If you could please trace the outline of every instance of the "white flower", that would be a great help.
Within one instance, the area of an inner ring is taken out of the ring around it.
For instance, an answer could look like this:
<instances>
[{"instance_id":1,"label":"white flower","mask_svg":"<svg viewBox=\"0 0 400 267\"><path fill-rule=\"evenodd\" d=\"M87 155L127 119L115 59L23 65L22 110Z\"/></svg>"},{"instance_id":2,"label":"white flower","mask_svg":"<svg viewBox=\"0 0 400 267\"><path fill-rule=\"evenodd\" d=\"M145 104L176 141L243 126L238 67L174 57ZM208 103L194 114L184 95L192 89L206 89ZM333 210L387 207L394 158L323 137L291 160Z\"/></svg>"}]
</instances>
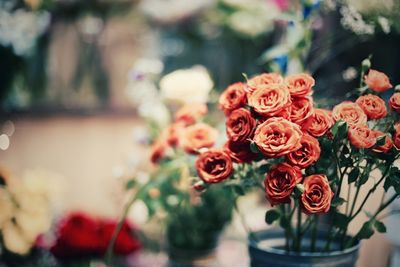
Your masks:
<instances>
[{"instance_id":1,"label":"white flower","mask_svg":"<svg viewBox=\"0 0 400 267\"><path fill-rule=\"evenodd\" d=\"M391 29L390 28L390 21L386 18L382 16L379 16L377 20L378 20L378 22L382 29L385 34L389 34Z\"/></svg>"},{"instance_id":2,"label":"white flower","mask_svg":"<svg viewBox=\"0 0 400 267\"><path fill-rule=\"evenodd\" d=\"M197 66L190 69L183 69L175 71L166 75L162 78L160 82L160 86L161 94L165 99L187 104L196 103L207 103L209 93L213 87L213 82L210 77L207 71L204 67Z\"/></svg>"},{"instance_id":3,"label":"white flower","mask_svg":"<svg viewBox=\"0 0 400 267\"><path fill-rule=\"evenodd\" d=\"M23 255L27 254L30 250L33 244L33 240L31 240L27 239L22 230L15 224L11 221L8 221L4 226L2 230L3 239L5 247L10 251L17 254Z\"/></svg>"},{"instance_id":4,"label":"white flower","mask_svg":"<svg viewBox=\"0 0 400 267\"><path fill-rule=\"evenodd\" d=\"M149 216L149 212L147 207L145 203L143 201L139 200L137 200L132 205L128 214L128 218L132 221L139 225L144 225L147 221Z\"/></svg>"}]
</instances>

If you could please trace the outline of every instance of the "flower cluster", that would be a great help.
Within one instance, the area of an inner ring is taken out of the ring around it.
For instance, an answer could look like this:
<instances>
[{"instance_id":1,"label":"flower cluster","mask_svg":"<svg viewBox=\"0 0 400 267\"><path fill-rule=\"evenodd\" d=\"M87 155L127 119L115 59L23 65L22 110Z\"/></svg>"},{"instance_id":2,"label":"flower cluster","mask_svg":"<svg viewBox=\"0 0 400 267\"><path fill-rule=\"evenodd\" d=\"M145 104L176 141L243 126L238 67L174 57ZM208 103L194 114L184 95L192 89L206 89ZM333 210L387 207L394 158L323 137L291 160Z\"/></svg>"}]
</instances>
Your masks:
<instances>
[{"instance_id":1,"label":"flower cluster","mask_svg":"<svg viewBox=\"0 0 400 267\"><path fill-rule=\"evenodd\" d=\"M67 216L60 221L57 227L57 239L51 250L54 255L58 258L65 259L69 259L79 257L86 257L103 256L106 252L109 243L112 237L114 230L117 226L117 222L103 219L97 219L83 213L76 212ZM140 249L140 244L133 234L133 227L126 221L125 221L116 239L114 249L114 253L118 255L126 255Z\"/></svg>"}]
</instances>

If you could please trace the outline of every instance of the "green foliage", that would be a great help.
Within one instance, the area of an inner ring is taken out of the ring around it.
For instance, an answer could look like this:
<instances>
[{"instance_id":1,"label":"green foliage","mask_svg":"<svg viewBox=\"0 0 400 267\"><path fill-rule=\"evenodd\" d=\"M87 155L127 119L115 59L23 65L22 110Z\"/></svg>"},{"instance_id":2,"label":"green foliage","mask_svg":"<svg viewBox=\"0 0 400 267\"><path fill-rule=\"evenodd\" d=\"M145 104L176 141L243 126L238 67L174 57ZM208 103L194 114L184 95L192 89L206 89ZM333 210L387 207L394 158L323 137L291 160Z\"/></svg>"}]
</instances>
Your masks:
<instances>
[{"instance_id":1,"label":"green foliage","mask_svg":"<svg viewBox=\"0 0 400 267\"><path fill-rule=\"evenodd\" d=\"M348 225L349 221L349 217L342 213L336 212L333 215L333 225L338 228L341 229L346 229L346 228Z\"/></svg>"},{"instance_id":2,"label":"green foliage","mask_svg":"<svg viewBox=\"0 0 400 267\"><path fill-rule=\"evenodd\" d=\"M338 198L334 198L331 203L332 208L333 207L337 207L342 205L343 204L347 202L346 200L340 197L336 197Z\"/></svg>"},{"instance_id":3,"label":"green foliage","mask_svg":"<svg viewBox=\"0 0 400 267\"><path fill-rule=\"evenodd\" d=\"M265 221L267 224L271 224L279 219L281 215L280 212L274 209L270 209L272 210L267 211L265 217Z\"/></svg>"},{"instance_id":4,"label":"green foliage","mask_svg":"<svg viewBox=\"0 0 400 267\"><path fill-rule=\"evenodd\" d=\"M360 175L360 171L358 167L354 167L350 172L348 176L348 183L350 184L355 182L359 176Z\"/></svg>"},{"instance_id":5,"label":"green foliage","mask_svg":"<svg viewBox=\"0 0 400 267\"><path fill-rule=\"evenodd\" d=\"M331 131L333 135L335 140L338 141L339 141L347 137L347 135L348 127L346 122L342 120L340 120L336 122L331 129Z\"/></svg>"}]
</instances>

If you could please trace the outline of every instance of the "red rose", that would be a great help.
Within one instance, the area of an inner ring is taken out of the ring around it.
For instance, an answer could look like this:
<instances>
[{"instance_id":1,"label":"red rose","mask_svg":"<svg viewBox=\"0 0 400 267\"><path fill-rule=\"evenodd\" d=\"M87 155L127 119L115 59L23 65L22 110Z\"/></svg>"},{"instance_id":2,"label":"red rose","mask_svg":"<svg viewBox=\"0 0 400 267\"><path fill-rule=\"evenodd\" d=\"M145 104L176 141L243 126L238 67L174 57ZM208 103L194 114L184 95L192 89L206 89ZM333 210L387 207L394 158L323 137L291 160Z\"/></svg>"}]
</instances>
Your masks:
<instances>
[{"instance_id":1,"label":"red rose","mask_svg":"<svg viewBox=\"0 0 400 267\"><path fill-rule=\"evenodd\" d=\"M376 136L371 129L370 129L366 126L354 126L349 128L348 133L348 137L352 145L358 148L370 148L375 145L376 141Z\"/></svg>"},{"instance_id":2,"label":"red rose","mask_svg":"<svg viewBox=\"0 0 400 267\"><path fill-rule=\"evenodd\" d=\"M389 105L392 110L398 113L400 113L400 93L395 93L390 97L389 101Z\"/></svg>"},{"instance_id":3,"label":"red rose","mask_svg":"<svg viewBox=\"0 0 400 267\"><path fill-rule=\"evenodd\" d=\"M219 99L219 108L224 111L224 112L227 116L229 114L234 110L244 106L247 102L247 98L246 93L244 89L246 85L240 82L231 85L222 93Z\"/></svg>"},{"instance_id":4,"label":"red rose","mask_svg":"<svg viewBox=\"0 0 400 267\"><path fill-rule=\"evenodd\" d=\"M162 134L162 136L165 136L166 140L166 141L170 146L174 146L178 145L180 139L184 130L184 124L180 122L175 122L166 128L166 129Z\"/></svg>"},{"instance_id":5,"label":"red rose","mask_svg":"<svg viewBox=\"0 0 400 267\"><path fill-rule=\"evenodd\" d=\"M256 125L256 122L249 111L243 108L241 108L232 112L229 116L226 122L226 132L229 139L233 141L238 142L238 141L243 142L247 141L253 137L254 129Z\"/></svg>"},{"instance_id":6,"label":"red rose","mask_svg":"<svg viewBox=\"0 0 400 267\"><path fill-rule=\"evenodd\" d=\"M312 99L309 97L297 97L292 99L291 111L290 120L293 122L297 124L301 125L309 118L314 114L314 111Z\"/></svg>"},{"instance_id":7,"label":"red rose","mask_svg":"<svg viewBox=\"0 0 400 267\"><path fill-rule=\"evenodd\" d=\"M162 138L161 138L157 140L156 141L152 146L150 150L150 158L151 162L155 164L159 162L161 159L165 157L166 151L168 149L168 145L166 141Z\"/></svg>"},{"instance_id":8,"label":"red rose","mask_svg":"<svg viewBox=\"0 0 400 267\"><path fill-rule=\"evenodd\" d=\"M218 131L207 124L203 123L198 123L190 126L184 129L182 136L181 142L180 144L187 153L191 153L196 154L200 149L205 148L210 148L214 145L218 135Z\"/></svg>"},{"instance_id":9,"label":"red rose","mask_svg":"<svg viewBox=\"0 0 400 267\"><path fill-rule=\"evenodd\" d=\"M231 176L233 172L233 167L232 162L228 154L221 150L217 150L213 149L200 154L197 159L195 163L196 168L199 176L204 182L209 183L219 183L223 181Z\"/></svg>"},{"instance_id":10,"label":"red rose","mask_svg":"<svg viewBox=\"0 0 400 267\"><path fill-rule=\"evenodd\" d=\"M301 74L296 74L290 75L285 78L285 83L292 97L302 97L310 95L312 92L312 88L315 84L315 80L308 74L303 73Z\"/></svg>"},{"instance_id":11,"label":"red rose","mask_svg":"<svg viewBox=\"0 0 400 267\"><path fill-rule=\"evenodd\" d=\"M380 131L373 131L373 135L377 138L381 136L385 136L385 144L381 146L373 148L372 150L375 152L380 153L387 153L393 146L393 142L389 135L384 133Z\"/></svg>"},{"instance_id":12,"label":"red rose","mask_svg":"<svg viewBox=\"0 0 400 267\"><path fill-rule=\"evenodd\" d=\"M379 119L384 118L387 114L387 110L385 104L385 102L379 97L375 95L369 94L368 95L364 95L359 97L356 101L356 102L362 109L369 119Z\"/></svg>"},{"instance_id":13,"label":"red rose","mask_svg":"<svg viewBox=\"0 0 400 267\"><path fill-rule=\"evenodd\" d=\"M371 69L370 69L368 73L369 74L364 77L366 85L372 90L378 92L383 92L393 87L389 80L388 76L385 74L381 72Z\"/></svg>"},{"instance_id":14,"label":"red rose","mask_svg":"<svg viewBox=\"0 0 400 267\"><path fill-rule=\"evenodd\" d=\"M278 114L282 112L286 109L291 105L291 101L289 92L287 88L282 84L272 84L261 87L256 91L252 93L248 100L248 104L253 107L254 111L263 116L268 117L276 116Z\"/></svg>"},{"instance_id":15,"label":"red rose","mask_svg":"<svg viewBox=\"0 0 400 267\"><path fill-rule=\"evenodd\" d=\"M231 140L229 140L225 143L224 147L224 151L229 155L232 160L233 161L237 163L247 163L251 162L257 158L258 154L253 153L250 148L250 142L243 142L245 143L239 142L235 142Z\"/></svg>"},{"instance_id":16,"label":"red rose","mask_svg":"<svg viewBox=\"0 0 400 267\"><path fill-rule=\"evenodd\" d=\"M315 137L320 137L324 135L333 126L334 122L330 111L322 109L314 109L314 114L302 125L303 129L309 133L311 135Z\"/></svg>"},{"instance_id":17,"label":"red rose","mask_svg":"<svg viewBox=\"0 0 400 267\"><path fill-rule=\"evenodd\" d=\"M185 105L178 110L175 114L175 121L184 123L185 125L189 125L193 124L207 113L207 107L205 104L201 104L191 103L193 104L189 104Z\"/></svg>"},{"instance_id":18,"label":"red rose","mask_svg":"<svg viewBox=\"0 0 400 267\"><path fill-rule=\"evenodd\" d=\"M295 151L301 147L300 141L303 134L299 126L283 118L275 117L267 120L261 124L257 127L254 136L254 141L258 148L265 156L270 157L279 157L287 154L291 152Z\"/></svg>"},{"instance_id":19,"label":"red rose","mask_svg":"<svg viewBox=\"0 0 400 267\"><path fill-rule=\"evenodd\" d=\"M334 195L330 187L328 180L326 176L321 174L315 174L317 175L312 175L304 178L303 186L304 184L304 190L300 198L300 201L303 212L307 214L313 214L326 213L329 211L332 199Z\"/></svg>"},{"instance_id":20,"label":"red rose","mask_svg":"<svg viewBox=\"0 0 400 267\"><path fill-rule=\"evenodd\" d=\"M265 87L266 85L277 84L282 84L284 80L282 76L280 74L276 73L265 73L255 76L249 80L248 79L247 86L244 88L248 95L249 95L258 90Z\"/></svg>"},{"instance_id":21,"label":"red rose","mask_svg":"<svg viewBox=\"0 0 400 267\"><path fill-rule=\"evenodd\" d=\"M399 151L400 149L400 125L399 123L394 126L395 128L395 133L393 139L394 145Z\"/></svg>"},{"instance_id":22,"label":"red rose","mask_svg":"<svg viewBox=\"0 0 400 267\"><path fill-rule=\"evenodd\" d=\"M286 203L290 203L290 197L296 185L301 182L302 178L301 170L286 163L281 163L274 166L268 173L264 181L264 184L266 193L266 197L271 204L274 205Z\"/></svg>"},{"instance_id":23,"label":"red rose","mask_svg":"<svg viewBox=\"0 0 400 267\"><path fill-rule=\"evenodd\" d=\"M341 119L348 123L349 126L362 125L366 125L367 121L367 116L361 108L360 106L355 103L349 101L345 101L335 106L332 113L334 120L338 121L339 120Z\"/></svg>"},{"instance_id":24,"label":"red rose","mask_svg":"<svg viewBox=\"0 0 400 267\"><path fill-rule=\"evenodd\" d=\"M321 150L320 147L318 140L311 136L307 134L304 134L301 139L300 144L301 142L301 148L288 154L287 157L288 162L293 165L297 166L302 169L306 168L310 166L316 162L320 157Z\"/></svg>"}]
</instances>

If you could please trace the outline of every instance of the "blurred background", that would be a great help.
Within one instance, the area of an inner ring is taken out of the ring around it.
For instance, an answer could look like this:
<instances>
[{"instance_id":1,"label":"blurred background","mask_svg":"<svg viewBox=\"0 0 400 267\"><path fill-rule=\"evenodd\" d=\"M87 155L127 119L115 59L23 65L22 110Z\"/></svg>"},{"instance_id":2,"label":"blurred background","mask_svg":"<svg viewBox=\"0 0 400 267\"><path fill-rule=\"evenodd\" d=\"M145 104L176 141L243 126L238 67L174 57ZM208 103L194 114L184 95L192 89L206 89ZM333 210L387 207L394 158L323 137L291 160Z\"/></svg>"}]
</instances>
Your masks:
<instances>
[{"instance_id":1,"label":"blurred background","mask_svg":"<svg viewBox=\"0 0 400 267\"><path fill-rule=\"evenodd\" d=\"M142 159L148 158L148 142L147 118L166 124L165 111L158 101L159 80L165 75L179 69L200 68L206 70L214 85L210 96L216 96L230 84L264 71L278 71L284 73L309 71L317 81L314 96L330 106L343 100L351 89L358 85L360 62L371 55L374 68L386 73L394 84L400 84L400 2L396 0L310 1L309 10L304 9L304 1L286 0L89 0L1 0L0 5L0 165L16 176L24 176L28 170L43 171L61 181L64 193L59 195L58 214L77 209L104 216L116 216L120 214L124 198L122 177L133 168L145 170L152 167ZM367 242L361 253L360 266L369 267L387 266L392 244L380 233ZM262 206L260 216L247 222L255 228L264 223ZM246 255L246 246L238 245L239 255ZM296 22L299 17L308 21L302 25ZM232 226L238 232L244 232L240 225ZM187 81L187 86L192 86L195 81Z\"/></svg>"}]
</instances>

